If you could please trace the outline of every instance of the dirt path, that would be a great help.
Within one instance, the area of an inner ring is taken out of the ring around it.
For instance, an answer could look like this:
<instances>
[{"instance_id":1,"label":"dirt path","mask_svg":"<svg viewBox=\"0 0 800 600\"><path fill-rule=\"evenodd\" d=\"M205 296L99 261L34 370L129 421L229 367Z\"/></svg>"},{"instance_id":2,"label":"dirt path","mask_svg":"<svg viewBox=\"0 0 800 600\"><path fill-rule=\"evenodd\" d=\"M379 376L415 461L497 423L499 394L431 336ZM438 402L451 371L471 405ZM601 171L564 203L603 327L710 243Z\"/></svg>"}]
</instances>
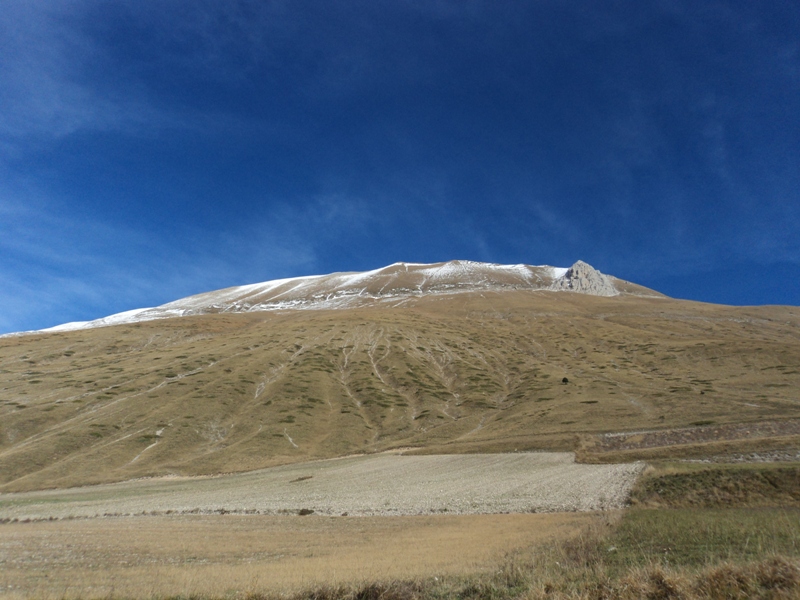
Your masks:
<instances>
[{"instance_id":1,"label":"dirt path","mask_svg":"<svg viewBox=\"0 0 800 600\"><path fill-rule=\"evenodd\" d=\"M211 478L172 478L145 480L81 488L0 495L0 518L13 520L153 514L295 514L303 508L324 515L390 515L567 512L616 508L624 505L633 482L643 466L639 464L599 465L576 464L572 453L516 453L512 454L413 456L386 454L320 461Z\"/></svg>"}]
</instances>

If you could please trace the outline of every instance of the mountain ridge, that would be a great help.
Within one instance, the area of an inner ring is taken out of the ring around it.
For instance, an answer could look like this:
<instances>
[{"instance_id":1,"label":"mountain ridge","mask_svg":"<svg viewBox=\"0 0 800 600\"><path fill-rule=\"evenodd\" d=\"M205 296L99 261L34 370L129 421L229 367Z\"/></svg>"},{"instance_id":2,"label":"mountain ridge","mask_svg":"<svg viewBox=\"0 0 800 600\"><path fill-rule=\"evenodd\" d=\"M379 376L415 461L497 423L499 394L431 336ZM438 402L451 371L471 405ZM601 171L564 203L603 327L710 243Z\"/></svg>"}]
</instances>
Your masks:
<instances>
[{"instance_id":1,"label":"mountain ridge","mask_svg":"<svg viewBox=\"0 0 800 600\"><path fill-rule=\"evenodd\" d=\"M66 331L133 323L158 319L227 312L248 312L294 310L336 310L379 304L389 307L402 305L407 300L425 295L438 295L493 290L528 290L559 292L565 291L598 296L634 295L648 297L665 297L656 291L604 274L580 260L568 268L520 264L508 265L461 260L437 263L415 263L397 262L385 267L363 272L343 272L280 279L211 291L178 299L156 307L134 309L93 320L67 323L44 329L7 335Z\"/></svg>"}]
</instances>

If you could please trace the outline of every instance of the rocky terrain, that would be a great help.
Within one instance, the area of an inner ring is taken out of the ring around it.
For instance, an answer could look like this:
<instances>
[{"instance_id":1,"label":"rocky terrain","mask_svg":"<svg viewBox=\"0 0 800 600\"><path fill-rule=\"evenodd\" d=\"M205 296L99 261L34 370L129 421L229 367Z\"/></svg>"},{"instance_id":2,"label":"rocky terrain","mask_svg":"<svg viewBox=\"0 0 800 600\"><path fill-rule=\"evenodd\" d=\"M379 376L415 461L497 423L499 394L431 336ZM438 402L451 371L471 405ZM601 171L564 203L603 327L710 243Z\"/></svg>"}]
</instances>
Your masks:
<instances>
[{"instance_id":1,"label":"rocky terrain","mask_svg":"<svg viewBox=\"0 0 800 600\"><path fill-rule=\"evenodd\" d=\"M620 294L625 288L616 284L613 278L601 273L583 261L578 261L562 275L554 279L548 289L556 291L569 291L600 296L614 296Z\"/></svg>"}]
</instances>

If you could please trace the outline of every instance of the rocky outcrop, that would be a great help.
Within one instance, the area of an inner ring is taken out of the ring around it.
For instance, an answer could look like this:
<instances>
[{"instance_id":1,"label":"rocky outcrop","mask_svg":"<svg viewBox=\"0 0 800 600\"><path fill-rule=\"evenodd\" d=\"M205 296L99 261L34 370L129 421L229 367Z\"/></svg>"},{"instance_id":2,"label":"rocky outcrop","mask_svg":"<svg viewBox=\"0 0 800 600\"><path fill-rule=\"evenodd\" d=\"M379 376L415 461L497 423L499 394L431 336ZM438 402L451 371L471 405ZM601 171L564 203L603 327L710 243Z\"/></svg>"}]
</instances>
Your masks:
<instances>
[{"instance_id":1,"label":"rocky outcrop","mask_svg":"<svg viewBox=\"0 0 800 600\"><path fill-rule=\"evenodd\" d=\"M616 296L620 293L614 284L612 277L603 274L588 264L582 261L578 261L566 271L566 273L554 281L549 288L554 291L572 291L585 294L600 296Z\"/></svg>"}]
</instances>

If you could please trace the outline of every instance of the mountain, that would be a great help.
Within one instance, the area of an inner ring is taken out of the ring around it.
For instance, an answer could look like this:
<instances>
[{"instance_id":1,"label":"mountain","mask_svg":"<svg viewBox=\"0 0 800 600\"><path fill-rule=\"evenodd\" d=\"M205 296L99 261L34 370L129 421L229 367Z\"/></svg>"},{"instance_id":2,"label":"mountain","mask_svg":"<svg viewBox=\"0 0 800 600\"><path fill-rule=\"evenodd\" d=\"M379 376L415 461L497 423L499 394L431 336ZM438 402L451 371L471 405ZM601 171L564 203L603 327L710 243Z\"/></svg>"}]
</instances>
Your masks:
<instances>
[{"instance_id":1,"label":"mountain","mask_svg":"<svg viewBox=\"0 0 800 600\"><path fill-rule=\"evenodd\" d=\"M283 279L213 291L181 299L158 307L132 310L93 321L68 323L44 331L62 331L137 322L172 317L227 312L346 309L371 305L400 306L409 299L424 296L484 291L527 290L571 291L602 296L625 294L660 296L656 292L603 274L580 260L568 269L547 266L503 265L456 260L444 263L429 264L398 263L368 272L344 273Z\"/></svg>"},{"instance_id":2,"label":"mountain","mask_svg":"<svg viewBox=\"0 0 800 600\"><path fill-rule=\"evenodd\" d=\"M800 449L800 309L793 307L731 307L676 300L600 273L580 261L569 268L506 266L456 261L434 265L397 264L374 271L282 280L202 294L157 307L42 332L0 337L0 492L88 484L151 476L213 474L365 452L459 452L545 449L578 450L580 460L636 459L644 456L787 455Z\"/></svg>"}]
</instances>

